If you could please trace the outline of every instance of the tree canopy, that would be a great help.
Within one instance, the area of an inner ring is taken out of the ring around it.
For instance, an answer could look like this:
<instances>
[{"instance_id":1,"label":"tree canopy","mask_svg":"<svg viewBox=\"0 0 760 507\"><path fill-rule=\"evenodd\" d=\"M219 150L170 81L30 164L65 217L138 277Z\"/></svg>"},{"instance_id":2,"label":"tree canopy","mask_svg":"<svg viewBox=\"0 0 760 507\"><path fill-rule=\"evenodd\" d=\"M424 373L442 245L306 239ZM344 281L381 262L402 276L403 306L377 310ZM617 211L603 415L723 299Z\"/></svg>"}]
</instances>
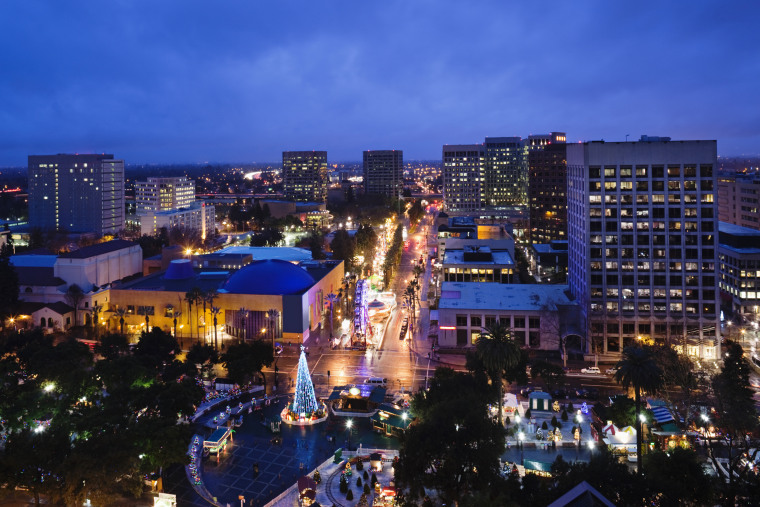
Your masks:
<instances>
[{"instance_id":1,"label":"tree canopy","mask_svg":"<svg viewBox=\"0 0 760 507\"><path fill-rule=\"evenodd\" d=\"M169 366L157 359L170 357L165 340L153 333L145 333L137 357L123 348L120 340L109 339L101 360L94 364L92 354L86 346L73 340L54 344L50 338L36 331L0 336L0 412L3 416L0 429L8 434L6 445L0 452L0 485L27 488L39 504L41 495L47 495L51 501L68 505L81 504L87 499L100 505L111 504L125 496L138 497L142 492L143 475L174 463L185 463L187 444L192 434L190 426L177 423L182 416L190 415L203 397L203 391L192 378L165 374Z\"/></svg>"}]
</instances>

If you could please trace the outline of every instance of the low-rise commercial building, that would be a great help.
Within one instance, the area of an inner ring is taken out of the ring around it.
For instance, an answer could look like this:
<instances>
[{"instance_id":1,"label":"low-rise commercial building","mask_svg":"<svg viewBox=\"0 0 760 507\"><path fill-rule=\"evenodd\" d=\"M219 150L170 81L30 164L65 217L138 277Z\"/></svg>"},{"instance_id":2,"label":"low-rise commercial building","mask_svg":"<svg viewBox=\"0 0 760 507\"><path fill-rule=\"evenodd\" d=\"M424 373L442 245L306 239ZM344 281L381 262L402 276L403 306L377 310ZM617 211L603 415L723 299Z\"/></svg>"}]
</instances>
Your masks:
<instances>
[{"instance_id":1,"label":"low-rise commercial building","mask_svg":"<svg viewBox=\"0 0 760 507\"><path fill-rule=\"evenodd\" d=\"M438 310L439 324L438 344L443 348L465 348L474 346L484 329L499 321L513 331L514 338L518 345L532 349L559 350L562 340L566 340L568 348L580 350L583 338L576 332L580 328L573 319L578 315L577 306L567 297L567 285L512 284L508 285L484 283L443 282Z\"/></svg>"},{"instance_id":2,"label":"low-rise commercial building","mask_svg":"<svg viewBox=\"0 0 760 507\"><path fill-rule=\"evenodd\" d=\"M719 222L719 242L718 251L720 270L720 276L719 285L721 293L721 298L730 315L737 316L746 321L756 321L760 316L760 231L750 228L723 222Z\"/></svg>"},{"instance_id":3,"label":"low-rise commercial building","mask_svg":"<svg viewBox=\"0 0 760 507\"><path fill-rule=\"evenodd\" d=\"M508 250L493 250L489 247L476 244L465 244L460 250L449 249L444 253L442 264L443 282L481 282L512 283L515 272L515 263Z\"/></svg>"}]
</instances>

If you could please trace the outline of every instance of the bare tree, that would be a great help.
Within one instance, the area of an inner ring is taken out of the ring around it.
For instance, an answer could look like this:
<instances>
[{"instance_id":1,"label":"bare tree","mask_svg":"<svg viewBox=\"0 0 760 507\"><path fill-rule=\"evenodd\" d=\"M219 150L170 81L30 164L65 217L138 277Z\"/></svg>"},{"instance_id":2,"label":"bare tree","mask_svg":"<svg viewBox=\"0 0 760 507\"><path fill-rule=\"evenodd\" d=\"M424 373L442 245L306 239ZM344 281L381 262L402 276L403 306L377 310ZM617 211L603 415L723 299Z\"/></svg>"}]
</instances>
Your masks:
<instances>
[{"instance_id":1,"label":"bare tree","mask_svg":"<svg viewBox=\"0 0 760 507\"><path fill-rule=\"evenodd\" d=\"M77 312L82 301L85 297L83 290L76 284L71 284L67 289L65 295L65 299L68 304L73 307L74 311L74 326L78 326L78 316Z\"/></svg>"}]
</instances>

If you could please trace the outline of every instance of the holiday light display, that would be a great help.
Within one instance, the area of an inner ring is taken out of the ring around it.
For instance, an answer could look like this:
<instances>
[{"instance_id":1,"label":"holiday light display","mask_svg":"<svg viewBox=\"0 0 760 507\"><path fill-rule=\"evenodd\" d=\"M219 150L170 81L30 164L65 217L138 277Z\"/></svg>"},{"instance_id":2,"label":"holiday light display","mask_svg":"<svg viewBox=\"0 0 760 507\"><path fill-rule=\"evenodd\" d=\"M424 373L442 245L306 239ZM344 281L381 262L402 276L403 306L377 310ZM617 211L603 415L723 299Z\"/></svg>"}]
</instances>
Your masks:
<instances>
[{"instance_id":1,"label":"holiday light display","mask_svg":"<svg viewBox=\"0 0 760 507\"><path fill-rule=\"evenodd\" d=\"M354 326L354 335L366 335L368 328L367 324L369 320L368 307L368 288L366 280L362 279L356 283L355 305Z\"/></svg>"},{"instance_id":2,"label":"holiday light display","mask_svg":"<svg viewBox=\"0 0 760 507\"><path fill-rule=\"evenodd\" d=\"M324 404L317 401L313 385L306 360L305 349L301 345L301 352L298 365L294 398L293 402L283 409L281 416L282 420L287 424L294 424L298 425L315 424L326 420L326 408Z\"/></svg>"}]
</instances>

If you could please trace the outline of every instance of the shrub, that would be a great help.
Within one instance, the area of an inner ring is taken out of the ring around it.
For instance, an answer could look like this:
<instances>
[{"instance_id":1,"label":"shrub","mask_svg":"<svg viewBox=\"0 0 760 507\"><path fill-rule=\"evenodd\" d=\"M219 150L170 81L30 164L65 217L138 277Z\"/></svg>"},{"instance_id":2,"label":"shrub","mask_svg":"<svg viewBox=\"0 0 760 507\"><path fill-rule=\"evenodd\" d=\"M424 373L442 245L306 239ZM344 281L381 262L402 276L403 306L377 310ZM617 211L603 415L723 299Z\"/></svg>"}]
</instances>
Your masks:
<instances>
[{"instance_id":1,"label":"shrub","mask_svg":"<svg viewBox=\"0 0 760 507\"><path fill-rule=\"evenodd\" d=\"M545 420L542 424L541 428L544 430L548 430L548 426Z\"/></svg>"},{"instance_id":2,"label":"shrub","mask_svg":"<svg viewBox=\"0 0 760 507\"><path fill-rule=\"evenodd\" d=\"M371 484L373 488L378 481L376 475L373 471L371 478Z\"/></svg>"},{"instance_id":3,"label":"shrub","mask_svg":"<svg viewBox=\"0 0 760 507\"><path fill-rule=\"evenodd\" d=\"M353 500L353 495L352 490L348 490L347 494L346 495L346 500L351 501Z\"/></svg>"},{"instance_id":4,"label":"shrub","mask_svg":"<svg viewBox=\"0 0 760 507\"><path fill-rule=\"evenodd\" d=\"M565 422L569 421L568 420L568 414L566 410L563 410L561 414L561 420Z\"/></svg>"},{"instance_id":5,"label":"shrub","mask_svg":"<svg viewBox=\"0 0 760 507\"><path fill-rule=\"evenodd\" d=\"M361 477L357 477L357 479L356 483L357 487L361 487L362 486L362 482Z\"/></svg>"},{"instance_id":6,"label":"shrub","mask_svg":"<svg viewBox=\"0 0 760 507\"><path fill-rule=\"evenodd\" d=\"M365 483L364 486L363 490L366 495L369 495L371 490L369 484Z\"/></svg>"},{"instance_id":7,"label":"shrub","mask_svg":"<svg viewBox=\"0 0 760 507\"><path fill-rule=\"evenodd\" d=\"M525 413L525 417L529 419L532 417L531 408L527 409Z\"/></svg>"},{"instance_id":8,"label":"shrub","mask_svg":"<svg viewBox=\"0 0 760 507\"><path fill-rule=\"evenodd\" d=\"M364 466L363 467L363 462L361 458L357 458L356 466L356 470L359 471L363 470Z\"/></svg>"},{"instance_id":9,"label":"shrub","mask_svg":"<svg viewBox=\"0 0 760 507\"><path fill-rule=\"evenodd\" d=\"M505 425L509 426L511 423L511 419L508 417L506 417L505 420Z\"/></svg>"},{"instance_id":10,"label":"shrub","mask_svg":"<svg viewBox=\"0 0 760 507\"><path fill-rule=\"evenodd\" d=\"M363 473L363 477L365 481L368 481L369 479L369 475L367 471L365 470Z\"/></svg>"},{"instance_id":11,"label":"shrub","mask_svg":"<svg viewBox=\"0 0 760 507\"><path fill-rule=\"evenodd\" d=\"M553 416L550 423L552 426L556 428L558 425L559 424L557 419L556 416Z\"/></svg>"},{"instance_id":12,"label":"shrub","mask_svg":"<svg viewBox=\"0 0 760 507\"><path fill-rule=\"evenodd\" d=\"M572 413L576 412L575 411L574 406L572 402L569 402L569 404L567 410Z\"/></svg>"},{"instance_id":13,"label":"shrub","mask_svg":"<svg viewBox=\"0 0 760 507\"><path fill-rule=\"evenodd\" d=\"M339 486L339 489L341 493L346 493L348 490L348 481L345 475L341 475Z\"/></svg>"}]
</instances>

